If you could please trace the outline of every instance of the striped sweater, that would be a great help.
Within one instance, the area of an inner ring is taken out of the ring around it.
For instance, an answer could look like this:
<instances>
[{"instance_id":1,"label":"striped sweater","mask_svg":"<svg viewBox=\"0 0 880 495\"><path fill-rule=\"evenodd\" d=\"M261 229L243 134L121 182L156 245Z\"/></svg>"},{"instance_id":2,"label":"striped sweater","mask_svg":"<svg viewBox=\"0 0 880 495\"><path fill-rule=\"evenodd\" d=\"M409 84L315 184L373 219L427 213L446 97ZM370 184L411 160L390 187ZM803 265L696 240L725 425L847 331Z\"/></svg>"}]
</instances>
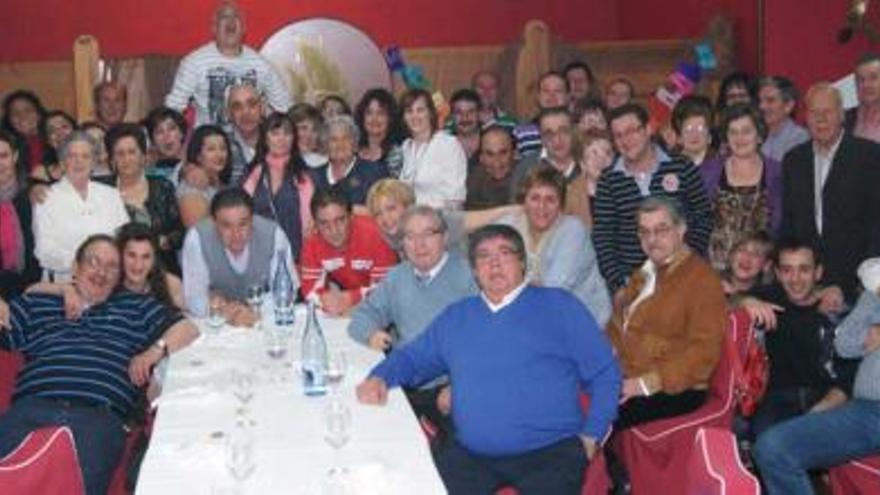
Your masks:
<instances>
[{"instance_id":1,"label":"striped sweater","mask_svg":"<svg viewBox=\"0 0 880 495\"><path fill-rule=\"evenodd\" d=\"M697 168L683 158L659 155L660 162L650 179L647 196L643 195L635 179L625 171L621 158L600 176L594 201L594 218L593 237L601 271L612 293L625 285L632 270L640 266L646 259L637 235L636 212L640 203L647 197L662 196L678 201L686 215L687 225L686 243L694 250L702 255L706 253L709 238L712 228L710 204L708 200Z\"/></svg>"},{"instance_id":2,"label":"striped sweater","mask_svg":"<svg viewBox=\"0 0 880 495\"><path fill-rule=\"evenodd\" d=\"M114 294L107 300L86 310L77 320L65 318L63 297L43 294L28 294L10 301L11 330L0 333L0 347L21 352L25 356L26 362L16 381L14 400L29 396L84 400L107 405L121 416L126 418L135 403L138 388L130 381L128 368L133 357L143 351L182 317L153 298L123 290Z\"/></svg>"}]
</instances>

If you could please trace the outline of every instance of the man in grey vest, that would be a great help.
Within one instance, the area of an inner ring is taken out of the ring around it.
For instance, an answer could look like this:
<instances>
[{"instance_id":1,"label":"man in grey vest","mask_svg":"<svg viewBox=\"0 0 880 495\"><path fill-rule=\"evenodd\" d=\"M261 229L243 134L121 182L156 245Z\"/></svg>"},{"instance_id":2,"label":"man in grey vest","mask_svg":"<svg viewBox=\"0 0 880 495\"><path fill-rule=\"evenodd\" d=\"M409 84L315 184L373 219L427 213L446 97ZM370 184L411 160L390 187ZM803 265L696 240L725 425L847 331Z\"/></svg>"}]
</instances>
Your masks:
<instances>
[{"instance_id":1,"label":"man in grey vest","mask_svg":"<svg viewBox=\"0 0 880 495\"><path fill-rule=\"evenodd\" d=\"M248 326L254 323L256 316L246 303L248 287L259 285L266 286L273 277L281 256L291 273L295 291L300 286L291 256L290 245L283 231L272 221L253 214L253 202L248 194L239 188L231 188L218 192L211 202L211 217L203 220L189 230L182 251L183 285L185 302L189 311L196 316L205 316L212 305L218 307L229 323L235 326Z\"/></svg>"}]
</instances>

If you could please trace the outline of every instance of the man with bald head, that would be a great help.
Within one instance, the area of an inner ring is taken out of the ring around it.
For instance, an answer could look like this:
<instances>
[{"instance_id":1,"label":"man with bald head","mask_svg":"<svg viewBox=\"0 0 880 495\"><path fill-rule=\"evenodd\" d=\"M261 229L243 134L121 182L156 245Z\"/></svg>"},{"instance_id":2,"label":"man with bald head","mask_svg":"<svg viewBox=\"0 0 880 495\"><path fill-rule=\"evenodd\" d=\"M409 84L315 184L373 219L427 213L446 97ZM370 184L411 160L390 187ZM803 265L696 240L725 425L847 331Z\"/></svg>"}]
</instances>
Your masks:
<instances>
[{"instance_id":1,"label":"man with bald head","mask_svg":"<svg viewBox=\"0 0 880 495\"><path fill-rule=\"evenodd\" d=\"M287 87L270 63L251 48L243 44L245 24L240 8L234 1L224 0L218 6L213 15L213 28L214 40L204 45L185 57L179 66L171 92L166 97L165 106L182 112L192 101L196 110L196 126L209 123L223 125L226 121L225 102L227 88L237 83L248 82L265 94L270 105L275 111L286 112L292 103Z\"/></svg>"},{"instance_id":2,"label":"man with bald head","mask_svg":"<svg viewBox=\"0 0 880 495\"><path fill-rule=\"evenodd\" d=\"M858 284L855 271L862 260L880 255L880 195L876 192L880 179L880 145L844 132L844 115L840 93L827 82L819 82L810 87L805 98L807 124L811 139L787 152L784 161L782 234L810 242L818 247L824 268L822 299L826 310L839 310L844 300L853 302Z\"/></svg>"}]
</instances>

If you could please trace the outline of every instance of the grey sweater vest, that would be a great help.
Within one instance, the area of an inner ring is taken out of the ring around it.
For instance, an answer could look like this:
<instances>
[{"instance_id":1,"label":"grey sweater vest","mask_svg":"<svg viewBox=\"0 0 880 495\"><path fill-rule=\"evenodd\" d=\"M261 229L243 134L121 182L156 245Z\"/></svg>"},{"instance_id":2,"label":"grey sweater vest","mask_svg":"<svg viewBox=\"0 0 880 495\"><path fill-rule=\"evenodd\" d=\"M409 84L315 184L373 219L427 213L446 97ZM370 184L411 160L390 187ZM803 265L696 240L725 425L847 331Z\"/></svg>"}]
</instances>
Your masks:
<instances>
[{"instance_id":1,"label":"grey sweater vest","mask_svg":"<svg viewBox=\"0 0 880 495\"><path fill-rule=\"evenodd\" d=\"M270 267L274 254L276 223L254 214L253 221L252 237L248 244L249 254L248 263L244 273L237 272L230 263L223 245L212 220L208 218L202 220L196 225L203 257L208 268L209 274L209 290L218 292L225 297L237 300L245 300L247 296L247 288L252 285L263 284L270 280Z\"/></svg>"}]
</instances>

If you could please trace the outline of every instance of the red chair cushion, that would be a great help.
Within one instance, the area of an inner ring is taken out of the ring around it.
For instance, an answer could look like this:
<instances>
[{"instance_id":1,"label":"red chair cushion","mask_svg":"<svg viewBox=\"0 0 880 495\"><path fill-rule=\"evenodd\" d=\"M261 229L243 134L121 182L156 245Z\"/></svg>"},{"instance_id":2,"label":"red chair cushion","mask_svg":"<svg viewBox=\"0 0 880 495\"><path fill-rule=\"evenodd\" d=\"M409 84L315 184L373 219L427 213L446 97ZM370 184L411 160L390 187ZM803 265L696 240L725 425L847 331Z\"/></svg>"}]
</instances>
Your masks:
<instances>
[{"instance_id":1,"label":"red chair cushion","mask_svg":"<svg viewBox=\"0 0 880 495\"><path fill-rule=\"evenodd\" d=\"M39 429L29 434L16 449L0 461L0 485L5 493L18 493L35 495L64 494L78 495L84 493L83 485L72 432L66 427L51 427Z\"/></svg>"},{"instance_id":2,"label":"red chair cushion","mask_svg":"<svg viewBox=\"0 0 880 495\"><path fill-rule=\"evenodd\" d=\"M737 448L736 438L730 431L714 428L700 428L697 432L695 442L687 467L686 493L713 494L760 495L760 485L757 479L742 465Z\"/></svg>"},{"instance_id":3,"label":"red chair cushion","mask_svg":"<svg viewBox=\"0 0 880 495\"><path fill-rule=\"evenodd\" d=\"M880 455L852 461L829 470L829 481L832 495L864 495L876 493L880 493Z\"/></svg>"}]
</instances>

